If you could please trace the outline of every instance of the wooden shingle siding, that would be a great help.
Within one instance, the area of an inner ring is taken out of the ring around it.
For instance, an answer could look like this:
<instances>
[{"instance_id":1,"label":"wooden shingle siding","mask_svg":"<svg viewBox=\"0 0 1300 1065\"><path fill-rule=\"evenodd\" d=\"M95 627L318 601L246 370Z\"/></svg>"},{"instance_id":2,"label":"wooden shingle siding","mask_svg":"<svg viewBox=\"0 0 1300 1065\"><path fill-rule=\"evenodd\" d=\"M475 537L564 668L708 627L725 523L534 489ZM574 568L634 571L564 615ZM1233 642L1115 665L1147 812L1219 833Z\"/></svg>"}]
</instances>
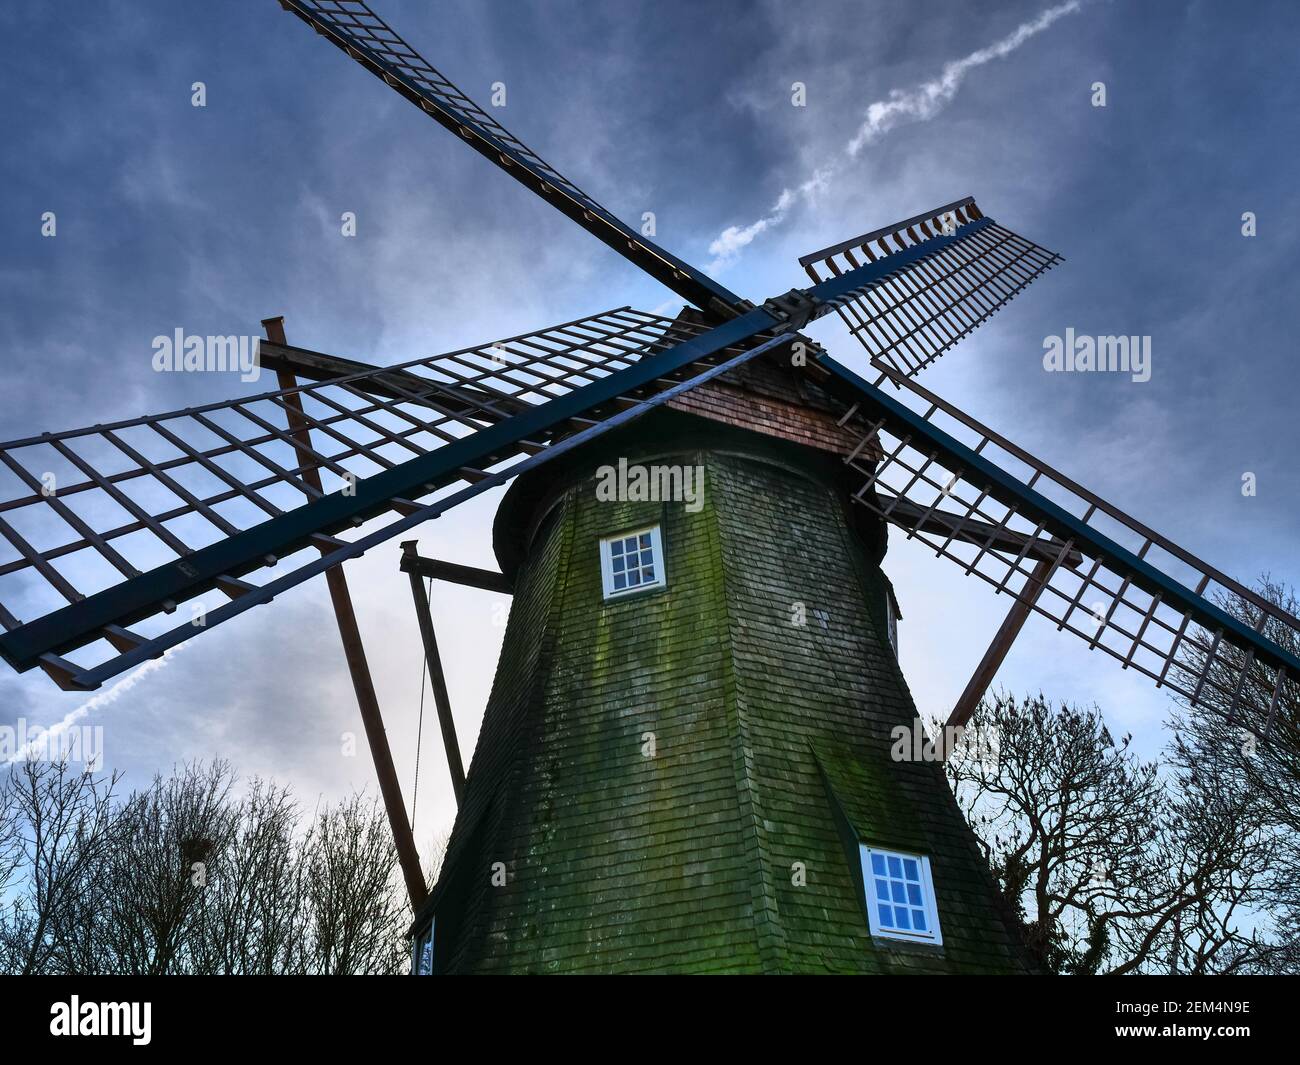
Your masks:
<instances>
[{"instance_id":1,"label":"wooden shingle siding","mask_svg":"<svg viewBox=\"0 0 1300 1065\"><path fill-rule=\"evenodd\" d=\"M560 483L515 485L515 500L547 497L549 515L523 549L503 652L433 909L438 915L437 969L444 972L1001 972L1023 970L1017 937L938 767L892 763L890 729L915 718L915 709L883 630L884 577L853 532L831 477L790 465L758 436L749 453L705 448L679 457L705 467L705 495L698 514L675 502L597 502L591 471L629 451L627 440L586 454ZM855 830L868 842L910 841L930 854L945 945L940 949L890 945L870 937L854 871L857 853L844 845L829 787ZM654 523L661 524L668 587L607 602L602 597L599 537ZM524 528L542 504L502 508L502 520ZM509 872L505 887L489 886L491 863L501 861ZM794 863L806 867L807 886L792 885ZM656 757L643 755L646 733L654 734ZM802 602L807 624L791 623ZM653 424L641 436L656 447Z\"/></svg>"},{"instance_id":2,"label":"wooden shingle siding","mask_svg":"<svg viewBox=\"0 0 1300 1065\"><path fill-rule=\"evenodd\" d=\"M720 382L702 385L668 402L669 407L739 428L750 430L839 455L846 454L852 450L857 441L856 435L837 425L835 417L828 413L785 401L763 396Z\"/></svg>"}]
</instances>

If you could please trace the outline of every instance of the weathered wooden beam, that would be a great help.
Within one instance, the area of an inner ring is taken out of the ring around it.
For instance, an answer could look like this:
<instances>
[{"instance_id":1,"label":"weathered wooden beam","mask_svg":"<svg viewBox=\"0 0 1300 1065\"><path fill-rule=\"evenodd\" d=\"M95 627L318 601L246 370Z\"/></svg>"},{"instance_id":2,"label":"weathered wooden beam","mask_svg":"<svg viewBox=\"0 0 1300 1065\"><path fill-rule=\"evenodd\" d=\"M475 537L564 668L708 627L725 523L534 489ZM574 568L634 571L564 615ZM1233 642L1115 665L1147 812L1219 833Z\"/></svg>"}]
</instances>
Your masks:
<instances>
[{"instance_id":1,"label":"weathered wooden beam","mask_svg":"<svg viewBox=\"0 0 1300 1065\"><path fill-rule=\"evenodd\" d=\"M1012 606L949 717L945 726L965 726L987 690L1033 608L1034 604L1054 569L1054 560L1044 558L1039 560L1034 569L1027 578L1019 596Z\"/></svg>"},{"instance_id":2,"label":"weathered wooden beam","mask_svg":"<svg viewBox=\"0 0 1300 1065\"><path fill-rule=\"evenodd\" d=\"M343 357L309 350L271 341L259 344L259 366L277 371L278 376L287 373L314 381L323 382L366 375L357 380L355 387L369 395L405 402L417 402L426 396L441 408L458 412L478 412L482 402L489 401L499 405L507 403L508 399L466 385L458 386L450 382L439 382L404 369L396 369L380 374L374 374L374 365Z\"/></svg>"},{"instance_id":3,"label":"weathered wooden beam","mask_svg":"<svg viewBox=\"0 0 1300 1065\"><path fill-rule=\"evenodd\" d=\"M415 553L415 541L404 542L400 568L403 572L414 573L422 577L441 580L489 591L512 594L513 590L506 576L499 572L424 557ZM411 550L406 550L409 543Z\"/></svg>"},{"instance_id":4,"label":"weathered wooden beam","mask_svg":"<svg viewBox=\"0 0 1300 1065\"><path fill-rule=\"evenodd\" d=\"M952 536L955 540L986 546L990 551L1020 554L1023 548L1025 557L1052 562L1059 556L1062 542L1051 536L1034 537L1006 528L998 528L988 523L967 518L963 521L961 516L948 511L932 508L928 510L902 496L883 505L889 512L889 519L910 530ZM1079 549L1071 548L1060 563L1072 569L1083 560ZM1030 545L1025 549L1026 540Z\"/></svg>"},{"instance_id":5,"label":"weathered wooden beam","mask_svg":"<svg viewBox=\"0 0 1300 1065\"><path fill-rule=\"evenodd\" d=\"M409 576L417 617L425 652L426 661L432 687L455 797L458 807L461 802L465 786L465 775L451 710L449 697L433 625L429 600L420 571L405 564L408 558L420 558L415 553L417 541L407 541L402 544L403 556L402 568Z\"/></svg>"},{"instance_id":6,"label":"weathered wooden beam","mask_svg":"<svg viewBox=\"0 0 1300 1065\"><path fill-rule=\"evenodd\" d=\"M325 575L351 678L401 868L413 911L418 911L427 899L428 892L401 791L346 579L340 565L327 570ZM287 419L294 438L307 455L311 450L310 431L304 417L299 396L295 393L285 396ZM278 317L262 321L267 338L277 344L284 346L283 318ZM304 480L318 491L324 491L318 469L307 465L302 474ZM277 370L279 386L283 389L296 387L296 376L287 370Z\"/></svg>"}]
</instances>

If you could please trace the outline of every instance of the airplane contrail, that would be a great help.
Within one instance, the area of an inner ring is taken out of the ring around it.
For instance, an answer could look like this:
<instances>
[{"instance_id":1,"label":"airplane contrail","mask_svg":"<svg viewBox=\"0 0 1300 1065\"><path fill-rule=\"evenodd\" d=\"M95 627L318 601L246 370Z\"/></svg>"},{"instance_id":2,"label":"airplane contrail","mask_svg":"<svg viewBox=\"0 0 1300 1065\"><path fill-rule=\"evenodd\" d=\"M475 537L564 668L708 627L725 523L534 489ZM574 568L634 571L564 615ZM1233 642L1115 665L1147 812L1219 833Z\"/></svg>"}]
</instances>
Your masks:
<instances>
[{"instance_id":1,"label":"airplane contrail","mask_svg":"<svg viewBox=\"0 0 1300 1065\"><path fill-rule=\"evenodd\" d=\"M186 644L168 649L160 658L148 661L104 691L98 693L64 716L60 721L41 731L41 743L50 743L66 732L78 721L92 712L115 702L150 674L163 668L174 654L183 649ZM25 760L37 745L35 740L6 760L10 764Z\"/></svg>"},{"instance_id":2,"label":"airplane contrail","mask_svg":"<svg viewBox=\"0 0 1300 1065\"><path fill-rule=\"evenodd\" d=\"M868 105L862 122L844 148L843 159L819 170L800 185L784 189L766 215L745 226L729 226L710 244L709 251L713 258L706 270L716 273L732 263L743 249L761 234L783 222L791 208L798 202L824 190L843 163L856 158L863 149L900 125L929 121L944 109L957 94L968 73L973 69L1010 54L1063 17L1081 10L1081 0L1069 1L1044 10L1037 18L1021 24L1009 35L964 57L946 63L939 76L909 89L894 89L884 98Z\"/></svg>"}]
</instances>

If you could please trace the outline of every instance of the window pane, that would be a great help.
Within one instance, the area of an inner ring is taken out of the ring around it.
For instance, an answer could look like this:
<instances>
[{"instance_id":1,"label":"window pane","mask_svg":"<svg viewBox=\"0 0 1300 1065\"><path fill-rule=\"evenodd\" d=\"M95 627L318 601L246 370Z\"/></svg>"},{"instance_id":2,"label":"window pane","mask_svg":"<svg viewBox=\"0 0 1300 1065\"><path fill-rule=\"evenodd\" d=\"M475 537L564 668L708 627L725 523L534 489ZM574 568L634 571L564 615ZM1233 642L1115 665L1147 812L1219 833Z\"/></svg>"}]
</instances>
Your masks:
<instances>
[{"instance_id":1,"label":"window pane","mask_svg":"<svg viewBox=\"0 0 1300 1065\"><path fill-rule=\"evenodd\" d=\"M888 938L936 943L942 942L939 919L934 908L931 878L925 858L879 849L864 845L861 852L870 858L869 863L864 860L864 873L867 903L873 918L874 933Z\"/></svg>"},{"instance_id":2,"label":"window pane","mask_svg":"<svg viewBox=\"0 0 1300 1065\"><path fill-rule=\"evenodd\" d=\"M606 599L623 592L639 591L651 587L662 586L666 583L661 568L662 553L657 528L600 539L600 549L602 589Z\"/></svg>"},{"instance_id":3,"label":"window pane","mask_svg":"<svg viewBox=\"0 0 1300 1065\"><path fill-rule=\"evenodd\" d=\"M415 975L432 975L433 971L432 965L433 951L433 930L430 928L417 937L414 954L413 971Z\"/></svg>"}]
</instances>

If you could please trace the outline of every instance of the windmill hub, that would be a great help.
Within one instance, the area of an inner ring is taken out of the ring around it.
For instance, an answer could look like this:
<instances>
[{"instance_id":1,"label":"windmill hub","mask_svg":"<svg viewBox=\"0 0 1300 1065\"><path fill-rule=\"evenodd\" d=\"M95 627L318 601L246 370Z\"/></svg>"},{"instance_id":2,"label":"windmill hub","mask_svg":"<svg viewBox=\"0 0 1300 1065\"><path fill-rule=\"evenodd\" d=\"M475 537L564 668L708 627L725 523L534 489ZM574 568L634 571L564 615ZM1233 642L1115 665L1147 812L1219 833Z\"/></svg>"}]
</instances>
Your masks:
<instances>
[{"instance_id":1,"label":"windmill hub","mask_svg":"<svg viewBox=\"0 0 1300 1065\"><path fill-rule=\"evenodd\" d=\"M763 308L780 321L781 325L774 331L780 333L800 330L810 322L817 312L822 302L806 289L793 288L783 295L770 299L763 304Z\"/></svg>"}]
</instances>

